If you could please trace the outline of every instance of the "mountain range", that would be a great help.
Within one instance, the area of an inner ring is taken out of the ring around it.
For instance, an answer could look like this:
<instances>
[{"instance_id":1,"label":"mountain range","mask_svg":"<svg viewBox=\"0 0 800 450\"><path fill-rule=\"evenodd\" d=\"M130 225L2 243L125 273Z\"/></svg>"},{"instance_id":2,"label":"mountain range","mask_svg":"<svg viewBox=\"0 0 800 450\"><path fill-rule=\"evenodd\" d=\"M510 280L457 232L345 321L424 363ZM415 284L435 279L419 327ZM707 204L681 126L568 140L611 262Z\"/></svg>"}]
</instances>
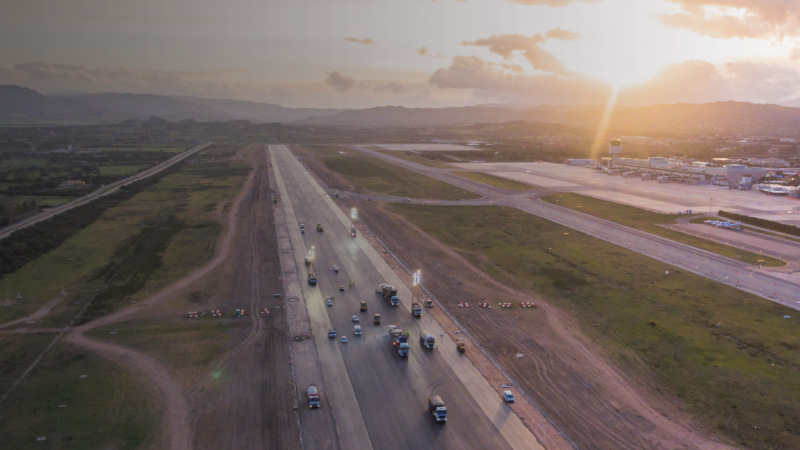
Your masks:
<instances>
[{"instance_id":1,"label":"mountain range","mask_svg":"<svg viewBox=\"0 0 800 450\"><path fill-rule=\"evenodd\" d=\"M192 97L175 97L147 94L117 94L43 95L29 88L5 85L0 87L0 124L71 123L115 123L131 119L145 119L155 116L172 121L186 120L209 121L247 120L257 123L277 122L292 125L310 125L344 127L438 127L464 124L501 123L521 121L558 124L591 130L596 129L602 121L605 106L542 106L525 109L505 108L497 105L439 108L409 108L398 106L387 106L363 109L336 109L288 108L273 104L233 100ZM639 107L616 107L610 119L609 129L619 133L651 134L668 133L760 135L779 135L783 137L800 137L800 109L799 99L781 105L738 102L722 102L699 104L664 104Z\"/></svg>"}]
</instances>

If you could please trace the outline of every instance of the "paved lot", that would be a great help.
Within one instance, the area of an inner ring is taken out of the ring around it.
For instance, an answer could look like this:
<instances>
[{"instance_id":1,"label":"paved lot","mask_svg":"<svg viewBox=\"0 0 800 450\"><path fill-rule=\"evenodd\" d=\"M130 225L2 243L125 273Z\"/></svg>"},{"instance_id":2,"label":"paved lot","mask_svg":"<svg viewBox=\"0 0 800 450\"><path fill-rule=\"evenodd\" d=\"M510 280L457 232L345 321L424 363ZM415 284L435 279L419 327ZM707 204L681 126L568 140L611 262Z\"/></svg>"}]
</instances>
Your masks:
<instances>
[{"instance_id":1,"label":"paved lot","mask_svg":"<svg viewBox=\"0 0 800 450\"><path fill-rule=\"evenodd\" d=\"M536 439L467 359L457 353L454 344L429 314L415 320L410 313L410 293L380 256L363 237L351 238L350 221L284 146L269 146L275 172L283 202L297 266L303 268L303 258L308 248L315 246L315 270L319 280L318 288L302 283L302 289L323 374L318 383L322 388L324 407L331 410L340 448L442 448L465 449L541 448ZM411 352L408 359L400 358L391 348L387 330L389 323L410 331ZM436 424L426 410L426 399L431 393L440 394L448 405L449 417L446 425ZM386 280L400 288L401 307L389 307L375 292L375 287ZM422 328L437 336L438 349L430 352L419 345L417 335ZM320 414L322 410L307 410L301 402L301 424L304 434L311 433L305 425L309 415ZM365 336L355 338L351 319L354 314L360 317ZM371 325L373 313L382 313L381 326ZM362 299L368 302L368 311L362 314L357 307ZM337 340L327 339L328 328L336 328ZM333 307L326 307L323 300L328 296L335 297ZM323 224L325 230L322 234L315 231L316 222ZM304 223L307 230L304 235L299 232L298 223ZM343 345L338 337L346 335L351 342ZM336 275L331 269L335 263L341 271ZM304 376L296 366L298 381ZM345 287L344 293L337 290L340 284Z\"/></svg>"}]
</instances>

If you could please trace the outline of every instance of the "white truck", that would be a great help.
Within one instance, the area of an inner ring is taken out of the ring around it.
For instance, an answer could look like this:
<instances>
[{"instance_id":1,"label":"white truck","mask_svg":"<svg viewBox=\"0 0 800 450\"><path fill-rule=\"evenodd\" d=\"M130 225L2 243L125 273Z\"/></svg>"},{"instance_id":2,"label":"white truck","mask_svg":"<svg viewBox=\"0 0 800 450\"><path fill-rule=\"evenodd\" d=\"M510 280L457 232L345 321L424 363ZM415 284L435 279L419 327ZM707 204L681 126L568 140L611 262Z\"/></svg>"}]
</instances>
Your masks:
<instances>
[{"instance_id":1,"label":"white truck","mask_svg":"<svg viewBox=\"0 0 800 450\"><path fill-rule=\"evenodd\" d=\"M428 407L429 411L433 416L436 422L443 423L447 421L447 410L445 405L440 396L436 395L431 395L428 400Z\"/></svg>"}]
</instances>

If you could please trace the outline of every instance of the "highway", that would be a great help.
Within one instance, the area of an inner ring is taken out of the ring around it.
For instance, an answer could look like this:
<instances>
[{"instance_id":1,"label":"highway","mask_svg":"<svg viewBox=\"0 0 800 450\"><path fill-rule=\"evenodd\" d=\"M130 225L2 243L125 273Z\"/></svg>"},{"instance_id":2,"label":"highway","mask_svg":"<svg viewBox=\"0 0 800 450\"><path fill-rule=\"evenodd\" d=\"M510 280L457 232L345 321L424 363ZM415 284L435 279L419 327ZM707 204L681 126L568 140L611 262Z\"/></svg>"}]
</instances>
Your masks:
<instances>
[{"instance_id":1,"label":"highway","mask_svg":"<svg viewBox=\"0 0 800 450\"><path fill-rule=\"evenodd\" d=\"M454 344L432 317L424 312L421 319L412 318L410 311L410 292L364 237L350 237L350 221L284 145L269 145L272 164L284 209L298 271L304 274L304 258L309 248L315 247L314 268L320 282L316 288L303 283L302 292L308 311L316 351L292 355L295 361L302 358L319 358L323 379L314 381L321 389L323 408L331 408L338 448L347 449L437 448L458 449L538 449L542 446L465 356L457 352ZM302 434L306 449L314 443L326 441L327 428L309 426L323 410L308 410L304 395L307 377L302 371L303 365L295 363ZM387 330L389 323L410 331L410 356L403 359L392 350ZM432 393L442 396L448 408L447 424L436 423L427 411L427 397ZM400 307L391 307L375 293L376 286L387 281L399 288ZM438 350L426 350L419 344L418 333L422 328L437 336ZM359 316L364 333L362 337L353 336L352 315ZM380 312L382 319L380 326L372 325L372 315ZM337 339L329 339L326 332L332 327L337 331ZM359 312L359 304L364 299L368 305L368 312ZM327 296L335 297L332 307L326 307L324 301ZM324 232L315 232L316 223L323 224ZM305 223L305 234L299 232L299 223ZM350 343L343 344L339 338L346 335ZM331 270L334 264L340 268L338 275Z\"/></svg>"},{"instance_id":2,"label":"highway","mask_svg":"<svg viewBox=\"0 0 800 450\"><path fill-rule=\"evenodd\" d=\"M16 231L25 228L79 206L83 205L101 197L106 196L116 191L121 187L130 184L148 177L160 172L168 168L194 154L210 146L214 142L207 142L179 154L150 168L124 179L112 183L102 187L86 195L73 200L61 205L43 211L25 219L7 226L7 227L0 229L0 240L4 239Z\"/></svg>"},{"instance_id":3,"label":"highway","mask_svg":"<svg viewBox=\"0 0 800 450\"><path fill-rule=\"evenodd\" d=\"M470 204L502 205L514 207L526 212L612 243L691 272L756 295L796 310L800 310L800 283L795 274L770 271L687 245L540 200L534 193L513 195L501 189L448 173L447 169L433 168L398 158L360 146L352 146L357 150L379 159L463 188L484 196L483 201L471 201ZM428 204L438 204L437 200L422 202Z\"/></svg>"}]
</instances>

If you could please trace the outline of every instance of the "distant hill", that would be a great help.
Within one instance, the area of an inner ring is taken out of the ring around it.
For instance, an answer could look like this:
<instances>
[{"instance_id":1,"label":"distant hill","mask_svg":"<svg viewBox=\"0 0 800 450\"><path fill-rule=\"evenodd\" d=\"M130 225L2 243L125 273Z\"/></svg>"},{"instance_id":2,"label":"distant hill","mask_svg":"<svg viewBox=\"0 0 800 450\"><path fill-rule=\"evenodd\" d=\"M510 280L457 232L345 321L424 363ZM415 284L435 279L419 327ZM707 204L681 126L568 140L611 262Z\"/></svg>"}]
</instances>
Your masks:
<instances>
[{"instance_id":1,"label":"distant hill","mask_svg":"<svg viewBox=\"0 0 800 450\"><path fill-rule=\"evenodd\" d=\"M653 105L642 107L617 107L610 120L610 130L629 133L764 134L795 136L800 135L800 108L739 102L716 102L718 103ZM313 117L302 121L307 124L342 126L434 127L462 124L499 123L518 121L560 124L585 129L596 129L600 124L604 110L603 106L545 106L522 110L478 106L474 107L427 109L413 109L401 107L381 107L358 110L350 110L323 117Z\"/></svg>"},{"instance_id":2,"label":"distant hill","mask_svg":"<svg viewBox=\"0 0 800 450\"><path fill-rule=\"evenodd\" d=\"M176 97L176 98L199 105L207 106L239 119L268 123L275 122L295 122L300 121L317 116L327 116L345 111L344 109L287 108L280 105L265 103L223 99L214 99L194 97Z\"/></svg>"},{"instance_id":3,"label":"distant hill","mask_svg":"<svg viewBox=\"0 0 800 450\"><path fill-rule=\"evenodd\" d=\"M294 109L272 104L242 101L140 94L116 94L42 95L28 88L0 85L0 123L29 123L52 122L79 123L116 123L131 119L146 120L154 115L172 121L192 120L201 121L247 120L252 122L345 127L438 127L468 124L495 124L513 122L556 124L593 131L600 125L604 106L543 106L526 109L507 108L493 105L445 108L412 108L389 106L355 110L302 108ZM702 104L672 104L616 108L610 120L610 132L618 134L656 134L663 133L767 135L800 138L800 108L786 106L732 102L718 102ZM800 103L800 99L787 104Z\"/></svg>"}]
</instances>

